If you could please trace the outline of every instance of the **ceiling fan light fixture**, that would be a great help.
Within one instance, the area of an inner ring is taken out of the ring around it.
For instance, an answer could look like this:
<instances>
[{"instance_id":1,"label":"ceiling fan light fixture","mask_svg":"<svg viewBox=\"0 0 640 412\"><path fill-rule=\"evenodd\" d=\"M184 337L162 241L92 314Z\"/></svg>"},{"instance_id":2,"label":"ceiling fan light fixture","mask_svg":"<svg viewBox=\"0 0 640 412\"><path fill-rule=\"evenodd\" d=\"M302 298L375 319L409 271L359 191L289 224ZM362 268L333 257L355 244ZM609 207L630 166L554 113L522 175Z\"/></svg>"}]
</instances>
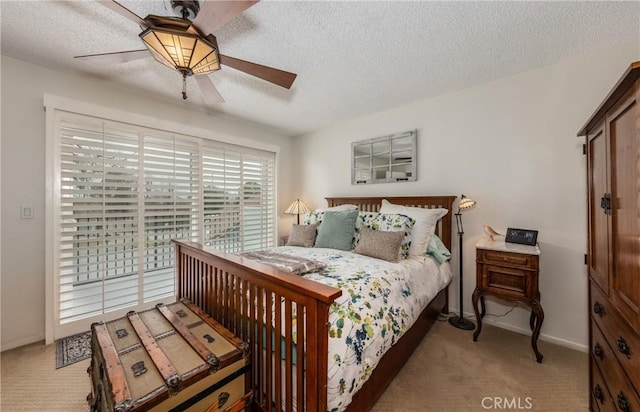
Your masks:
<instances>
[{"instance_id":1,"label":"ceiling fan light fixture","mask_svg":"<svg viewBox=\"0 0 640 412\"><path fill-rule=\"evenodd\" d=\"M169 0L173 9L181 17L151 15L142 18L115 0L99 0L98 3L134 22L144 30L139 35L147 50L136 50L79 56L75 58L91 59L97 62L110 62L122 63L148 57L147 51L153 56L155 60L171 69L179 72L183 81L182 99L187 99L186 86L187 76L194 76L207 104L223 103L224 100L209 77L204 75L219 70L221 63L242 72L288 89L291 87L297 75L292 73L255 63L220 54L216 37L211 33L261 0L208 1L196 0Z\"/></svg>"},{"instance_id":2,"label":"ceiling fan light fixture","mask_svg":"<svg viewBox=\"0 0 640 412\"><path fill-rule=\"evenodd\" d=\"M140 38L156 60L168 67L184 73L200 75L210 73L220 69L220 65L217 46L215 43L215 37L209 35L206 39L195 34L155 26L151 26L145 30L140 34Z\"/></svg>"}]
</instances>

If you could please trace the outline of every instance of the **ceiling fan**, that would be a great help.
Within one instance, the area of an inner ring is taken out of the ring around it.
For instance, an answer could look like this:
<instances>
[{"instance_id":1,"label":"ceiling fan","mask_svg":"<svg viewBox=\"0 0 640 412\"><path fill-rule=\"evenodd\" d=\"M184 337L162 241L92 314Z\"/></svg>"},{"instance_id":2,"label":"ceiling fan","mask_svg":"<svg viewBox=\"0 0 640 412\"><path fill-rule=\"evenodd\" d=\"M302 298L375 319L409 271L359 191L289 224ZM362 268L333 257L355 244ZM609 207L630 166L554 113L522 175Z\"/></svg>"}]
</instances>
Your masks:
<instances>
[{"instance_id":1,"label":"ceiling fan","mask_svg":"<svg viewBox=\"0 0 640 412\"><path fill-rule=\"evenodd\" d=\"M143 19L116 1L112 0L97 0L97 2L136 23L144 30L139 35L147 49L78 56L74 57L101 63L123 63L152 56L155 60L181 73L183 78L182 97L186 100L186 78L193 75L201 90L207 104L221 103L225 101L207 75L220 69L222 64L288 89L292 86L296 74L220 54L215 35L210 34L260 0L245 1L241 0L225 1L204 1L201 7L199 0L171 0L172 9L181 17L149 15Z\"/></svg>"}]
</instances>

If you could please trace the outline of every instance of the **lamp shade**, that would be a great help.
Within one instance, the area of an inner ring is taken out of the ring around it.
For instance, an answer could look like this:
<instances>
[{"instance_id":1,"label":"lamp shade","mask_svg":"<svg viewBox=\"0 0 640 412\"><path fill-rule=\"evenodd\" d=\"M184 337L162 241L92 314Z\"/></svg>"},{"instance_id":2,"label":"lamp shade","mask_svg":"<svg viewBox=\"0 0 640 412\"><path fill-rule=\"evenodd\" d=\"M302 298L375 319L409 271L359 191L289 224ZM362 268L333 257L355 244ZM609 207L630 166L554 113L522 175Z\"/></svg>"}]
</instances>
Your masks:
<instances>
[{"instance_id":1,"label":"lamp shade","mask_svg":"<svg viewBox=\"0 0 640 412\"><path fill-rule=\"evenodd\" d=\"M459 212L465 210L465 209L469 209L475 206L477 202L474 200L465 196L466 195L461 195L461 199L459 203L458 208Z\"/></svg>"},{"instance_id":2,"label":"lamp shade","mask_svg":"<svg viewBox=\"0 0 640 412\"><path fill-rule=\"evenodd\" d=\"M289 214L294 214L299 215L308 212L309 210L305 204L298 199L295 200L285 211L284 213Z\"/></svg>"},{"instance_id":3,"label":"lamp shade","mask_svg":"<svg viewBox=\"0 0 640 412\"><path fill-rule=\"evenodd\" d=\"M220 66L217 47L214 43L198 35L171 28L152 26L140 33L140 37L155 59L170 68L178 70L187 75L196 74L204 74L219 70Z\"/></svg>"}]
</instances>

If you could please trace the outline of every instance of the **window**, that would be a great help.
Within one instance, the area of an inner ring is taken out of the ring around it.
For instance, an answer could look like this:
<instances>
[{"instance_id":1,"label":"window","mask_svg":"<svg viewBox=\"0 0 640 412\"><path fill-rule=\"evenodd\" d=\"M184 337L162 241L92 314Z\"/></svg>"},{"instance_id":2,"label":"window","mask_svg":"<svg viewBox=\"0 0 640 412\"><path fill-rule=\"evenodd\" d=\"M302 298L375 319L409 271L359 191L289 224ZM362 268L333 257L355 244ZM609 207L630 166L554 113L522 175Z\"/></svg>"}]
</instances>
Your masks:
<instances>
[{"instance_id":1,"label":"window","mask_svg":"<svg viewBox=\"0 0 640 412\"><path fill-rule=\"evenodd\" d=\"M57 110L54 115L55 147L51 154L55 166L53 210L53 253L57 262L54 272L57 286L57 325L63 325L100 316L105 313L121 310L137 310L141 305L173 297L175 293L173 238L186 238L229 252L263 249L275 245L275 153L264 151Z\"/></svg>"}]
</instances>

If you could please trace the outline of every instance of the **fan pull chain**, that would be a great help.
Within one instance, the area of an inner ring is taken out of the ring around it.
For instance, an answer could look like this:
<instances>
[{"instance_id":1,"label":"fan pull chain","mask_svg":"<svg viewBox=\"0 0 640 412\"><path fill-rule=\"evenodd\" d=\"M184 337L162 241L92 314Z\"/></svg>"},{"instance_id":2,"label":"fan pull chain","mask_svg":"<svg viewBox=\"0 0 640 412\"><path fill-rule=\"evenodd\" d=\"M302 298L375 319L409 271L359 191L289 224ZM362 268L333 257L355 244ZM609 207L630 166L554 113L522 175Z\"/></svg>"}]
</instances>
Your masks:
<instances>
[{"instance_id":1,"label":"fan pull chain","mask_svg":"<svg viewBox=\"0 0 640 412\"><path fill-rule=\"evenodd\" d=\"M187 99L186 86L186 73L183 73L183 85L182 96L185 101Z\"/></svg>"}]
</instances>

